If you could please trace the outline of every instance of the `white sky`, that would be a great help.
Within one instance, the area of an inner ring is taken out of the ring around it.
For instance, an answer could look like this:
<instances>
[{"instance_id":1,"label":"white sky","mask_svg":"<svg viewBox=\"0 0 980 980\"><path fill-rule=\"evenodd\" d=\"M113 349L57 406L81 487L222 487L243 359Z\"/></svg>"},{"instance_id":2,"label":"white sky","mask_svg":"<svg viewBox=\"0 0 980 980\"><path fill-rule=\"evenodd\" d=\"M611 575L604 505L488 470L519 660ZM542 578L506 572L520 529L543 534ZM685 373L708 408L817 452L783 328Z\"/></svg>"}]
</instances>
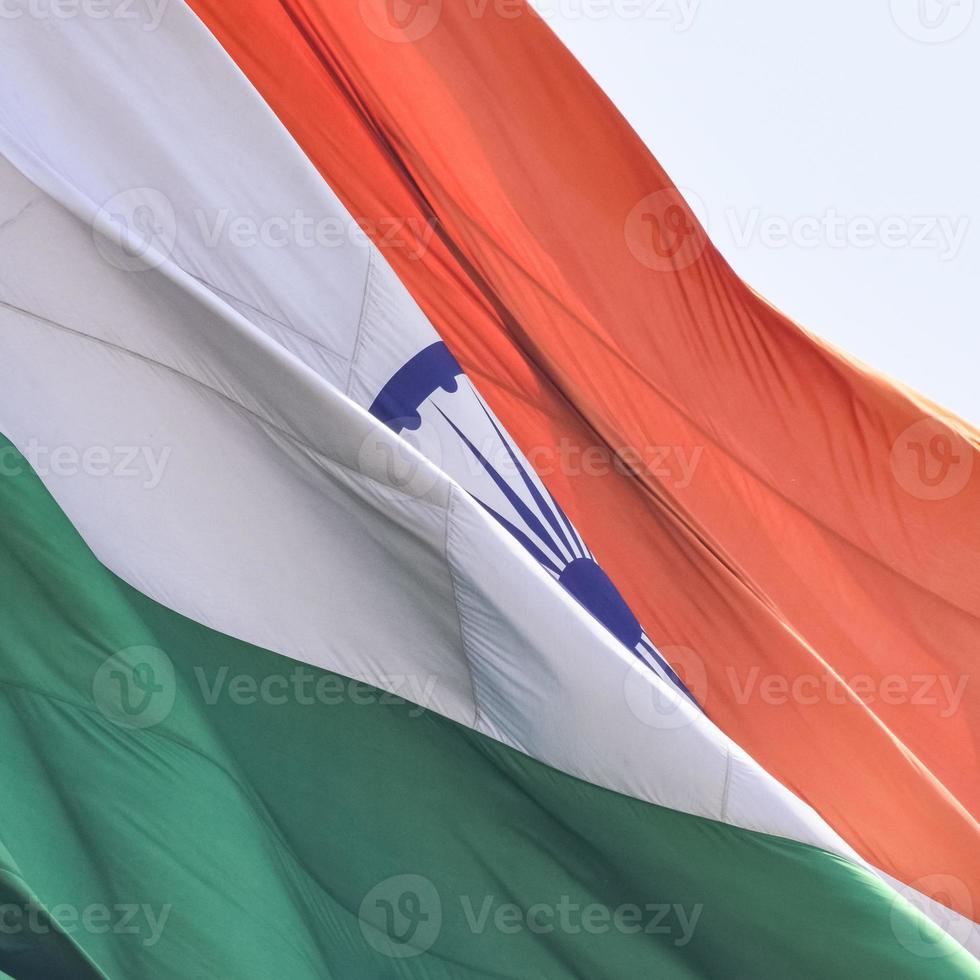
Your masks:
<instances>
[{"instance_id":1,"label":"white sky","mask_svg":"<svg viewBox=\"0 0 980 980\"><path fill-rule=\"evenodd\" d=\"M707 219L709 233L736 271L773 303L804 326L978 424L980 420L980 15L974 16L974 0L744 0L533 0L537 8L609 95L679 185Z\"/></svg>"}]
</instances>

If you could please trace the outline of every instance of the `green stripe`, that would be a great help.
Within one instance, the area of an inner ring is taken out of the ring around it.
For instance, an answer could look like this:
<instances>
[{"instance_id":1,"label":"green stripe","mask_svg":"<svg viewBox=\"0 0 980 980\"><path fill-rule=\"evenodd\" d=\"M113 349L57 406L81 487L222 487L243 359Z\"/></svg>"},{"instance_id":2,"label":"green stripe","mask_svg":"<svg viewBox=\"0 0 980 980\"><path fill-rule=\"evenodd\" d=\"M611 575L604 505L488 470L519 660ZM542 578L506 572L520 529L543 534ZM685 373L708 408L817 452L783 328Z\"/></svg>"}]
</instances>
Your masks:
<instances>
[{"instance_id":1,"label":"green stripe","mask_svg":"<svg viewBox=\"0 0 980 980\"><path fill-rule=\"evenodd\" d=\"M263 980L426 978L433 980L689 977L980 977L977 963L865 871L817 849L632 800L574 779L442 717L206 629L166 609L121 582L99 564L26 464L17 475L0 475L0 779L0 865L16 870L61 928L54 946L88 956L108 978ZM6 893L0 943L0 970L16 977L72 978L94 975L84 963L53 958L51 935L17 925L19 894ZM123 711L123 684L146 699L143 713ZM253 682L267 691L250 703Z\"/></svg>"},{"instance_id":2,"label":"green stripe","mask_svg":"<svg viewBox=\"0 0 980 980\"><path fill-rule=\"evenodd\" d=\"M52 978L71 976L80 980L100 980L103 976L48 911L19 875L12 858L0 844L0 961L10 973L0 971L0 980L15 976L19 980L48 980Z\"/></svg>"}]
</instances>

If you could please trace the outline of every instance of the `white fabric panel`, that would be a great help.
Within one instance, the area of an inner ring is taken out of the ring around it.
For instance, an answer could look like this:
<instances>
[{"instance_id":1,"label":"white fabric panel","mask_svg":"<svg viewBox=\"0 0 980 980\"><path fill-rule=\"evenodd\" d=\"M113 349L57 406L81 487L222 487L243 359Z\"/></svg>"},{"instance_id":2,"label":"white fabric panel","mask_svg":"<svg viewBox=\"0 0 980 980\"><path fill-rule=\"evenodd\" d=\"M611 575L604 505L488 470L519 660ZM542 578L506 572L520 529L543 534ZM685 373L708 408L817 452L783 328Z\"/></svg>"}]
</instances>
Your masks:
<instances>
[{"instance_id":1,"label":"white fabric panel","mask_svg":"<svg viewBox=\"0 0 980 980\"><path fill-rule=\"evenodd\" d=\"M326 379L346 391L362 311L368 316L373 358L364 371L363 399L418 349L439 338L384 261L374 261L369 284L368 268L374 247L279 122L198 19L183 3L169 3L157 30L149 31L136 19L5 19L0 123L28 153L67 179L109 218L147 235L157 250L213 290ZM136 257L117 256L122 264L144 270L148 264L140 248Z\"/></svg>"},{"instance_id":2,"label":"white fabric panel","mask_svg":"<svg viewBox=\"0 0 980 980\"><path fill-rule=\"evenodd\" d=\"M143 592L201 623L285 655L404 693L397 678L436 679L427 706L581 778L650 802L822 846L857 862L856 856L811 810L743 755L680 695L646 671L451 481L345 395L368 404L379 383L436 336L376 250L352 242L333 248L209 245L196 215L287 216L299 208L349 225L351 219L218 46L182 4L172 4L159 31L145 32L126 21L11 21L12 56L0 66L0 150L11 162L0 171L0 362L7 368L0 392L0 429L22 447L139 448L147 459L166 460L159 479L121 478L41 471L55 497L106 566ZM127 254L92 235L92 224L111 232L115 213L125 217ZM148 207L151 244L132 235ZM940 923L950 914L913 895Z\"/></svg>"},{"instance_id":3,"label":"white fabric panel","mask_svg":"<svg viewBox=\"0 0 980 980\"><path fill-rule=\"evenodd\" d=\"M15 217L0 228L0 358L9 370L0 400L0 427L21 447L139 447L166 464L159 482L41 469L45 483L102 560L131 584L180 612L241 639L384 686L389 675L436 677L434 709L571 772L666 805L721 818L730 744L695 708L660 684L669 723L661 731L633 713L622 718L627 667L645 690L654 680L450 480L377 421L178 270L126 273L103 261L85 225L7 166L3 173L6 200L12 183L19 180L24 199L12 201ZM417 464L406 480L391 462L407 457ZM816 832L800 827L793 834L808 839ZM604 774L606 756L619 762Z\"/></svg>"},{"instance_id":4,"label":"white fabric panel","mask_svg":"<svg viewBox=\"0 0 980 980\"><path fill-rule=\"evenodd\" d=\"M102 242L100 252L119 267L139 273L148 269L147 242L314 371L368 409L389 378L414 355L440 338L385 261L234 64L184 4L173 3L154 32L135 21L14 19L5 30L12 44L1 67L4 89L0 102L0 120L25 156L65 178L87 203L98 208L100 227L137 236L126 251ZM533 532L441 414L443 409L493 463L511 475L508 482L526 502L529 496L473 387L462 383L457 392L429 400L419 432L405 434L430 460L530 537ZM556 543L562 568L576 555ZM540 480L526 467L539 493L548 497Z\"/></svg>"}]
</instances>

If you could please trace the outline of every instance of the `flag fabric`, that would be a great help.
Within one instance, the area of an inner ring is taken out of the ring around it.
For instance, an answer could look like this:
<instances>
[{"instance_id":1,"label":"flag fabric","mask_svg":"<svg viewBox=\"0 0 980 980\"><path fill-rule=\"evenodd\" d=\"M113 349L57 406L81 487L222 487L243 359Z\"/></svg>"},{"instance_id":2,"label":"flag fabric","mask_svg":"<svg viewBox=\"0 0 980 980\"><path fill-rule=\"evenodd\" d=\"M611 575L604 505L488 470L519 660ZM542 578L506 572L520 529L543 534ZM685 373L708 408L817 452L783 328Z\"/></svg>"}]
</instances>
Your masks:
<instances>
[{"instance_id":1,"label":"flag fabric","mask_svg":"<svg viewBox=\"0 0 980 980\"><path fill-rule=\"evenodd\" d=\"M141 591L203 624L316 665L337 667L360 679L439 676L427 703L441 713L535 750L542 759L635 796L712 817L731 815L749 827L848 852L810 811L740 754L694 705L620 644L468 493L339 389L350 375L371 376L373 359L364 355L403 341L418 308L369 245L346 244L282 287L274 247L243 250L249 259L271 256L269 270L252 269L252 292L226 303L240 259L235 249L212 248L190 208L196 198L244 214L277 213L283 202L264 200L273 174L292 164L298 184L308 166L276 126L262 127L263 108L237 74L228 70L222 90L213 74L196 104L213 125L207 152L190 165L160 152L168 125L187 119L179 100L143 114L142 145L157 169L139 174L182 209L180 253L162 254L166 234L127 243L96 200L128 199L131 174L120 141L134 138L124 107L133 86L147 91L161 64L185 81L188 93L204 88L194 73L226 64L199 25L188 15L169 50L132 32L120 33L117 53L127 76L99 79L80 52L74 60L95 112L81 113L72 86L31 87L51 130L7 131L4 179L5 197L16 221L7 224L3 279L18 290L4 297L4 357L24 366L3 403L5 423L99 559ZM267 331L285 325L315 346L334 350L333 374L276 343ZM309 213L348 225L343 209L322 184L312 184L304 203ZM105 465L63 466L50 447L94 446L114 457ZM302 300L304 287L311 301L334 290L333 312L314 305L295 329L279 303ZM391 591L385 568L400 557L420 581L404 595ZM241 153L244 127L254 161L270 165L232 180L228 167ZM104 478L137 445L134 478ZM363 539L348 531L353 516L383 517ZM72 124L90 136L82 145L69 139ZM336 507L334 481L350 489ZM138 202L153 201L147 189L137 188ZM620 710L635 692L634 712Z\"/></svg>"},{"instance_id":2,"label":"flag fabric","mask_svg":"<svg viewBox=\"0 0 980 980\"><path fill-rule=\"evenodd\" d=\"M16 797L0 821L0 969L15 977L366 976L626 976L648 969L674 976L978 975L969 854L962 832L903 851L880 818L869 841L813 794L807 766L779 771L713 711L716 698L663 645L649 597L639 598L573 481L550 480L492 370L504 356L528 356L444 218L421 208L420 184L391 180L391 147L348 111L333 117L357 175L324 181L330 144L311 146L263 81L290 78L284 44L318 52L297 6L285 25L256 16L242 38L266 37L267 78L223 37L269 105L189 8L175 3L152 32L124 20L12 21L0 112L0 311L2 464L4 767ZM878 719L878 726L918 776L907 822L927 829L946 819L929 773ZM540 368L524 376L518 402L547 414L556 386ZM363 179L379 196L354 219L338 198ZM466 337L440 316L434 297L473 315ZM321 77L307 89L311 119L336 95ZM745 623L767 603L736 576ZM408 201L393 245L388 183ZM543 329L551 315L526 308L521 329ZM487 185L472 170L474 200L490 201ZM554 415L553 441L566 433L567 411ZM482 56L500 56L491 29ZM532 261L531 239L510 239ZM702 629L725 629L705 609ZM853 768L870 767L852 742ZM719 594L707 570L701 590Z\"/></svg>"},{"instance_id":3,"label":"flag fabric","mask_svg":"<svg viewBox=\"0 0 980 980\"><path fill-rule=\"evenodd\" d=\"M5 442L3 550L3 762L6 786L0 871L5 926L0 932L0 969L25 980L131 977L406 977L411 978L701 976L978 976L973 958L870 873L823 850L637 801L567 775L469 727L332 672L308 667L200 626L133 590L98 563L24 460ZM310 704L284 694L286 682L305 685Z\"/></svg>"},{"instance_id":4,"label":"flag fabric","mask_svg":"<svg viewBox=\"0 0 980 980\"><path fill-rule=\"evenodd\" d=\"M519 4L401 4L370 0L338 10L321 0L249 0L233 10L213 0L190 1L354 214L377 224L397 214L411 248L387 248L386 256L524 453L547 463L546 484L587 540L646 632L715 722L774 775L813 806L863 857L907 883L945 882L940 899L971 918L980 910L977 755L978 695L971 678L980 636L978 431L800 330L739 280L712 245L682 195L596 85L529 7ZM429 228L423 247L412 229Z\"/></svg>"}]
</instances>

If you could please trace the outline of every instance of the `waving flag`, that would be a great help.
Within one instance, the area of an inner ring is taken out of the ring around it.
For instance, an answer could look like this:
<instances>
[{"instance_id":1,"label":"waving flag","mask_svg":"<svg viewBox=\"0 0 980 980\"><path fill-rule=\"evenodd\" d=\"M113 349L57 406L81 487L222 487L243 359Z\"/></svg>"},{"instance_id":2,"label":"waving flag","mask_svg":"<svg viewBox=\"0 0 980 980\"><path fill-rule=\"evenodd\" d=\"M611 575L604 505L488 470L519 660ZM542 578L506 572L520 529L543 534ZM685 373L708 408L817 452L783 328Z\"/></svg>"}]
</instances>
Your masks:
<instances>
[{"instance_id":1,"label":"waving flag","mask_svg":"<svg viewBox=\"0 0 980 980\"><path fill-rule=\"evenodd\" d=\"M327 73L316 10L258 7L239 37L264 44L267 76L223 38L302 144L299 117L336 124L328 142L306 145L309 159L190 8L174 3L151 32L129 21L12 22L0 109L0 349L7 372L0 397L3 600L3 767L14 793L0 820L0 970L14 977L368 976L477 977L806 975L978 976L968 848L962 833L899 849L899 832L856 839L846 797L826 813L809 771L762 766L735 744L755 725L715 727L715 685L660 645L659 624L703 602L699 630L730 629L739 649L762 608L799 649L815 650L775 615L775 605L701 538L702 582L683 602L648 592L696 528L693 515L632 526L631 513L653 484L637 465L595 483L623 487L616 548L573 478L542 472L539 448L593 429L600 400L583 375L564 391L540 363L600 356L562 333L534 278L558 267L517 231L496 258L511 271L492 286L492 204L516 174L500 161L497 191L473 169L472 214L439 215L367 109L369 85L355 100L350 71ZM887 745L905 753L921 793L900 825L939 826L957 808L879 721ZM363 4L359 22L373 38L398 46L426 7L396 11L393 39ZM296 79L308 83L306 108L293 119L277 99ZM359 186L375 188L356 222L313 164L348 201ZM469 54L489 66L502 56L495 28ZM646 539L660 542L628 576L622 560ZM683 209L662 224L639 217L658 236L688 225ZM851 746L853 767L866 774L875 741ZM452 161L432 145L428 164L446 179ZM445 83L429 77L433 107L451 102ZM527 308L503 291L525 276ZM570 260L561 277L593 284ZM726 594L733 608L718 622L711 611ZM355 171L341 179L329 169L345 159ZM754 663L787 649L784 637ZM530 130L521 159L537 156ZM452 236L468 220L474 240Z\"/></svg>"},{"instance_id":2,"label":"waving flag","mask_svg":"<svg viewBox=\"0 0 980 980\"><path fill-rule=\"evenodd\" d=\"M405 228L434 228L424 250L388 249L390 261L520 448L552 462L544 482L585 537L634 614L715 722L819 813L869 861L908 883L956 882L936 896L971 918L980 910L977 753L980 707L971 677L980 637L980 472L977 430L855 363L799 329L743 284L713 248L682 196L603 94L533 12L521 5L401 4L370 0L338 10L320 0L249 0L233 11L212 0L191 1L355 215L406 215Z\"/></svg>"}]
</instances>

